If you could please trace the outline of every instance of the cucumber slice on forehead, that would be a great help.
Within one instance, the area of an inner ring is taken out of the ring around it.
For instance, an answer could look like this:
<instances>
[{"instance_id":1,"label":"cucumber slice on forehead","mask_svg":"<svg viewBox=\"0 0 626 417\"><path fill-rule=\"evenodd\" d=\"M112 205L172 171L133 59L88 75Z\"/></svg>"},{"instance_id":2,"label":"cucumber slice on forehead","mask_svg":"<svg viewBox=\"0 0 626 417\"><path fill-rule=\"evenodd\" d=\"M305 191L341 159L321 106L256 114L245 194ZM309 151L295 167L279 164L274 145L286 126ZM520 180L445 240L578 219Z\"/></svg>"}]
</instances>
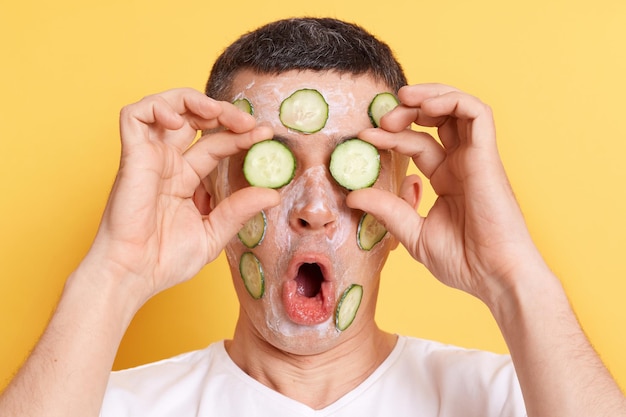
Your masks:
<instances>
[{"instance_id":1,"label":"cucumber slice on forehead","mask_svg":"<svg viewBox=\"0 0 626 417\"><path fill-rule=\"evenodd\" d=\"M357 241L360 248L367 251L371 250L375 245L381 241L387 232L386 228L372 215L368 213L364 213L359 223L357 231Z\"/></svg>"},{"instance_id":2,"label":"cucumber slice on forehead","mask_svg":"<svg viewBox=\"0 0 626 417\"><path fill-rule=\"evenodd\" d=\"M377 149L371 144L356 138L342 142L337 146L331 155L329 168L332 176L342 186L350 190L354 190L369 187L375 183L378 177L380 170L380 155Z\"/></svg>"},{"instance_id":3,"label":"cucumber slice on forehead","mask_svg":"<svg viewBox=\"0 0 626 417\"><path fill-rule=\"evenodd\" d=\"M352 323L356 315L360 305L363 293L363 289L361 285L355 284L351 284L343 294L339 302L336 310L335 319L336 328L341 331L346 330Z\"/></svg>"},{"instance_id":4,"label":"cucumber slice on forehead","mask_svg":"<svg viewBox=\"0 0 626 417\"><path fill-rule=\"evenodd\" d=\"M240 98L233 101L233 105L243 111L252 115L254 114L254 108L252 104L248 99L244 98Z\"/></svg>"},{"instance_id":5,"label":"cucumber slice on forehead","mask_svg":"<svg viewBox=\"0 0 626 417\"><path fill-rule=\"evenodd\" d=\"M251 185L260 187L273 188L279 188L289 183L295 174L296 164L295 158L289 148L281 142L269 139L255 144L249 149L245 157L243 165L244 176Z\"/></svg>"},{"instance_id":6,"label":"cucumber slice on forehead","mask_svg":"<svg viewBox=\"0 0 626 417\"><path fill-rule=\"evenodd\" d=\"M388 92L384 92L376 95L371 102L368 108L368 115L372 123L376 127L380 127L380 119L387 113L392 110L399 105L399 101L392 93Z\"/></svg>"},{"instance_id":7,"label":"cucumber slice on forehead","mask_svg":"<svg viewBox=\"0 0 626 417\"><path fill-rule=\"evenodd\" d=\"M238 237L245 246L249 248L253 248L259 245L262 241L265 235L267 224L265 213L261 211L245 223L241 230L238 232Z\"/></svg>"},{"instance_id":8,"label":"cucumber slice on forehead","mask_svg":"<svg viewBox=\"0 0 626 417\"><path fill-rule=\"evenodd\" d=\"M293 130L304 133L314 133L321 130L325 125L328 118L328 104L320 92L314 89L301 89L296 91L281 103L279 111L279 117L282 124L287 127Z\"/></svg>"},{"instance_id":9,"label":"cucumber slice on forehead","mask_svg":"<svg viewBox=\"0 0 626 417\"><path fill-rule=\"evenodd\" d=\"M265 287L264 278L264 273L260 262L256 256L251 252L245 252L241 257L239 266L240 274L243 280L246 289L251 296L255 299L260 299L264 294Z\"/></svg>"}]
</instances>

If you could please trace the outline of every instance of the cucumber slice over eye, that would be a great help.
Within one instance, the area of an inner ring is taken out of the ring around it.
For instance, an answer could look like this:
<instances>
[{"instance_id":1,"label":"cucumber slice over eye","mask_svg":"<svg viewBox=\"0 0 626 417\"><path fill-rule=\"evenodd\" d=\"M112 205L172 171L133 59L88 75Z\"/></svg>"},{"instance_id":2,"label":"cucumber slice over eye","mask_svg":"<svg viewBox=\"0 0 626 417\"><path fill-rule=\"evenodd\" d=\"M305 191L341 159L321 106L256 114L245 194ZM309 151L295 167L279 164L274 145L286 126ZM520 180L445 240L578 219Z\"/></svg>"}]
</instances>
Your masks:
<instances>
[{"instance_id":1,"label":"cucumber slice over eye","mask_svg":"<svg viewBox=\"0 0 626 417\"><path fill-rule=\"evenodd\" d=\"M357 231L357 241L360 248L366 251L370 250L383 239L387 232L386 228L373 216L368 213L364 213L359 223Z\"/></svg>"},{"instance_id":2,"label":"cucumber slice over eye","mask_svg":"<svg viewBox=\"0 0 626 417\"><path fill-rule=\"evenodd\" d=\"M233 105L243 111L252 115L254 114L254 108L252 104L248 99L244 98L240 98L233 101Z\"/></svg>"},{"instance_id":3,"label":"cucumber slice over eye","mask_svg":"<svg viewBox=\"0 0 626 417\"><path fill-rule=\"evenodd\" d=\"M280 120L283 125L293 130L304 133L314 133L322 129L325 125L328 118L328 104L320 92L314 89L301 89L296 91L282 102L280 106L279 115Z\"/></svg>"},{"instance_id":4,"label":"cucumber slice over eye","mask_svg":"<svg viewBox=\"0 0 626 417\"><path fill-rule=\"evenodd\" d=\"M341 331L346 330L352 323L356 315L360 305L363 293L363 289L361 285L356 284L352 284L343 294L339 302L336 310L335 319L336 328Z\"/></svg>"},{"instance_id":5,"label":"cucumber slice over eye","mask_svg":"<svg viewBox=\"0 0 626 417\"><path fill-rule=\"evenodd\" d=\"M272 188L279 188L289 183L295 175L296 164L294 156L287 146L280 142L269 139L255 144L249 149L244 159L243 168L244 175L248 182L253 186Z\"/></svg>"},{"instance_id":6,"label":"cucumber slice over eye","mask_svg":"<svg viewBox=\"0 0 626 417\"><path fill-rule=\"evenodd\" d=\"M329 168L332 176L338 183L349 190L353 190L370 187L376 182L380 171L380 155L377 149L371 144L356 138L341 143L335 149L331 155Z\"/></svg>"},{"instance_id":7,"label":"cucumber slice over eye","mask_svg":"<svg viewBox=\"0 0 626 417\"><path fill-rule=\"evenodd\" d=\"M253 248L259 245L262 241L265 235L267 224L265 213L261 211L245 223L241 230L238 232L238 237L245 246L249 248Z\"/></svg>"},{"instance_id":8,"label":"cucumber slice over eye","mask_svg":"<svg viewBox=\"0 0 626 417\"><path fill-rule=\"evenodd\" d=\"M240 259L239 270L245 286L249 294L255 299L260 299L264 294L265 287L263 270L259 260L252 252L245 252Z\"/></svg>"},{"instance_id":9,"label":"cucumber slice over eye","mask_svg":"<svg viewBox=\"0 0 626 417\"><path fill-rule=\"evenodd\" d=\"M371 102L368 108L368 114L372 123L376 127L380 127L380 119L387 113L392 110L399 105L399 100L392 93L388 92L384 92L376 95Z\"/></svg>"}]
</instances>

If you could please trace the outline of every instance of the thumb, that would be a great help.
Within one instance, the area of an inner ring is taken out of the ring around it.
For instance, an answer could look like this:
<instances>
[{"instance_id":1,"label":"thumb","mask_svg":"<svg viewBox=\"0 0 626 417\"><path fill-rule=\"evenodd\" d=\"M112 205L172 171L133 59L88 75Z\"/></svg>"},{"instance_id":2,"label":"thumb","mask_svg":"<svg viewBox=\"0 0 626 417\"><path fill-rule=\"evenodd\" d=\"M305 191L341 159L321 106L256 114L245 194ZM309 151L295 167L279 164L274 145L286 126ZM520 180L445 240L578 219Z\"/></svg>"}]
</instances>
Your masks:
<instances>
[{"instance_id":1,"label":"thumb","mask_svg":"<svg viewBox=\"0 0 626 417\"><path fill-rule=\"evenodd\" d=\"M350 193L347 197L346 203L349 207L362 210L371 214L397 239L406 247L413 257L416 257L420 233L423 225L423 219L416 211L417 204L419 203L419 195L415 193L416 188L411 192L409 187L403 186L403 199L391 192L375 188L371 188L356 190Z\"/></svg>"},{"instance_id":2,"label":"thumb","mask_svg":"<svg viewBox=\"0 0 626 417\"><path fill-rule=\"evenodd\" d=\"M262 210L278 205L280 198L278 191L267 188L248 187L237 191L219 203L208 215L203 218L209 244L212 249L210 256L216 257L226 245L231 238L238 232L249 219Z\"/></svg>"}]
</instances>

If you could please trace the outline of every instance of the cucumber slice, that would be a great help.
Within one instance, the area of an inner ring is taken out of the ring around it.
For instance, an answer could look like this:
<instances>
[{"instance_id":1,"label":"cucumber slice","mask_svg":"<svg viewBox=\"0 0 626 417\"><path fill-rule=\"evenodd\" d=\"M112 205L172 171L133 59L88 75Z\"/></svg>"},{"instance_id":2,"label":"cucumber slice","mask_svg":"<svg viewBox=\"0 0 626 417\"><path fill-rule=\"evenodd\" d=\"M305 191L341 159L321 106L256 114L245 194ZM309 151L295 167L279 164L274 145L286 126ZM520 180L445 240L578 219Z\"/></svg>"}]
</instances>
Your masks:
<instances>
[{"instance_id":1,"label":"cucumber slice","mask_svg":"<svg viewBox=\"0 0 626 417\"><path fill-rule=\"evenodd\" d=\"M260 187L273 188L279 188L289 183L293 178L295 174L296 163L293 155L287 146L280 142L269 139L255 144L249 149L245 157L243 165L244 176L251 185Z\"/></svg>"},{"instance_id":2,"label":"cucumber slice","mask_svg":"<svg viewBox=\"0 0 626 417\"><path fill-rule=\"evenodd\" d=\"M335 317L336 328L341 331L346 330L352 323L356 315L360 305L363 293L363 289L361 285L356 284L352 284L343 294L338 304Z\"/></svg>"},{"instance_id":3,"label":"cucumber slice","mask_svg":"<svg viewBox=\"0 0 626 417\"><path fill-rule=\"evenodd\" d=\"M364 213L359 223L357 231L357 241L360 248L367 251L371 250L375 245L381 241L387 232L386 228L372 215L368 213Z\"/></svg>"},{"instance_id":4,"label":"cucumber slice","mask_svg":"<svg viewBox=\"0 0 626 417\"><path fill-rule=\"evenodd\" d=\"M238 234L238 237L245 246L249 248L253 248L259 245L262 241L265 235L267 224L265 213L261 211L249 220L244 225Z\"/></svg>"},{"instance_id":5,"label":"cucumber slice","mask_svg":"<svg viewBox=\"0 0 626 417\"><path fill-rule=\"evenodd\" d=\"M233 105L243 111L252 115L254 114L254 108L249 100L245 98L241 98L233 101Z\"/></svg>"},{"instance_id":6,"label":"cucumber slice","mask_svg":"<svg viewBox=\"0 0 626 417\"><path fill-rule=\"evenodd\" d=\"M240 259L239 270L245 286L249 294L255 299L260 299L264 294L265 287L263 270L259 260L252 252L245 252Z\"/></svg>"},{"instance_id":7,"label":"cucumber slice","mask_svg":"<svg viewBox=\"0 0 626 417\"><path fill-rule=\"evenodd\" d=\"M376 95L371 102L368 108L368 114L372 123L376 127L380 127L380 119L387 113L399 105L399 100L392 93L388 92L384 92Z\"/></svg>"},{"instance_id":8,"label":"cucumber slice","mask_svg":"<svg viewBox=\"0 0 626 417\"><path fill-rule=\"evenodd\" d=\"M342 142L337 146L331 155L329 168L332 176L342 186L350 190L354 190L369 187L375 183L378 177L380 170L380 156L378 150L371 144L356 138Z\"/></svg>"},{"instance_id":9,"label":"cucumber slice","mask_svg":"<svg viewBox=\"0 0 626 417\"><path fill-rule=\"evenodd\" d=\"M320 92L313 89L302 89L296 91L281 103L279 113L279 117L283 125L293 130L304 133L313 133L322 129L325 125L328 118L328 104Z\"/></svg>"}]
</instances>

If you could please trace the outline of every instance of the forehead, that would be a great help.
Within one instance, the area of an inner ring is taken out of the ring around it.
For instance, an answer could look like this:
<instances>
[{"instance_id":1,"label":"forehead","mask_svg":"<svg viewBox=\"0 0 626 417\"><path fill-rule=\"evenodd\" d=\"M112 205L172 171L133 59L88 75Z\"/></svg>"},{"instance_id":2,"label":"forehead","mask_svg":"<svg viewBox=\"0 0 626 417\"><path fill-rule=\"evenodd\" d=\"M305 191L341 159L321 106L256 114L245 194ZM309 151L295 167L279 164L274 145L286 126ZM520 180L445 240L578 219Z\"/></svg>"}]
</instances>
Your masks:
<instances>
[{"instance_id":1,"label":"forehead","mask_svg":"<svg viewBox=\"0 0 626 417\"><path fill-rule=\"evenodd\" d=\"M284 127L279 119L279 109L282 101L299 89L314 89L320 92L328 104L328 119L323 129L318 134L332 137L358 133L358 131L371 126L367 111L370 103L376 94L390 90L385 84L376 80L370 75L341 74L336 72L290 71L276 75L272 74L259 74L246 70L238 73L233 81L231 90L233 94L232 100L245 98L250 101L254 109L254 115L258 122L273 125L276 134L281 135L299 134Z\"/></svg>"}]
</instances>

